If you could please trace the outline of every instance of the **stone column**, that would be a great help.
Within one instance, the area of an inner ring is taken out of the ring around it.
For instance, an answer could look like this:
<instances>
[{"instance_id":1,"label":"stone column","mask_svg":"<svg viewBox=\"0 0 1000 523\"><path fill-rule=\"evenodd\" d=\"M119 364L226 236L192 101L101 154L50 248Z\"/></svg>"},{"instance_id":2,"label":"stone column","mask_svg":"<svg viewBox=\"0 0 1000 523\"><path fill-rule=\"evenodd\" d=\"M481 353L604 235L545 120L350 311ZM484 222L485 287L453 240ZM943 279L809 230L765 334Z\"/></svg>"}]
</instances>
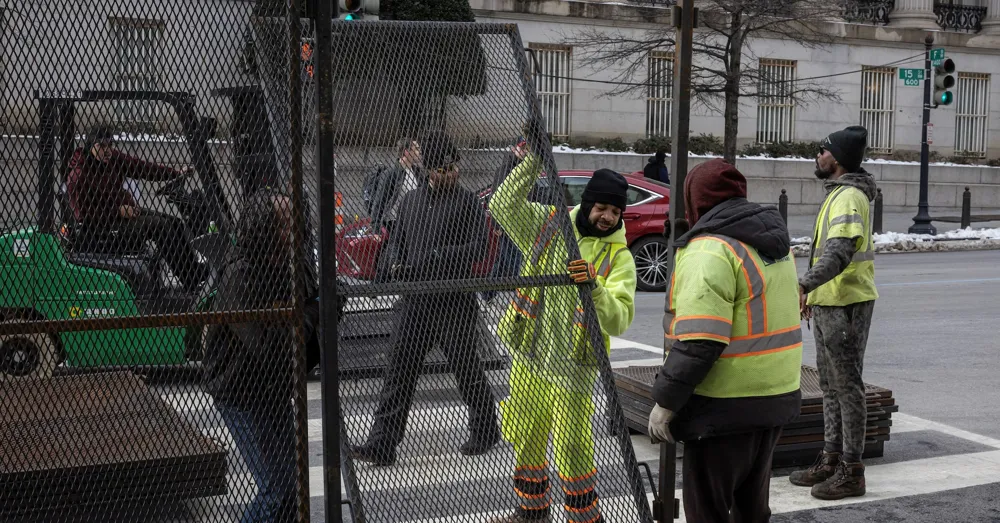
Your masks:
<instances>
[{"instance_id":1,"label":"stone column","mask_svg":"<svg viewBox=\"0 0 1000 523\"><path fill-rule=\"evenodd\" d=\"M894 9L890 14L890 20L889 27L907 28L931 30L941 30L936 21L936 16L933 9L934 4L934 0L896 0ZM990 0L991 3L999 0Z\"/></svg>"},{"instance_id":2,"label":"stone column","mask_svg":"<svg viewBox=\"0 0 1000 523\"><path fill-rule=\"evenodd\" d=\"M981 34L996 35L1000 35L1000 0L989 0L986 2L987 10L985 17L982 22L982 29Z\"/></svg>"}]
</instances>

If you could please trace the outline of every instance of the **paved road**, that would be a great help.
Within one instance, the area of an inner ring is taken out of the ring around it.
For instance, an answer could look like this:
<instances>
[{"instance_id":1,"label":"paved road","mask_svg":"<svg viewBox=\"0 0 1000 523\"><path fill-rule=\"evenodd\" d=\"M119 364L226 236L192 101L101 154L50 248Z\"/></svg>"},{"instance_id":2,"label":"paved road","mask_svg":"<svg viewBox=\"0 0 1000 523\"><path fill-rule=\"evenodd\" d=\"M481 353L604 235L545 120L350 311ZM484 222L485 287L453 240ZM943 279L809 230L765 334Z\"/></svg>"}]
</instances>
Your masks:
<instances>
[{"instance_id":1,"label":"paved road","mask_svg":"<svg viewBox=\"0 0 1000 523\"><path fill-rule=\"evenodd\" d=\"M886 443L885 457L868 462L868 497L838 509L812 499L805 490L793 488L783 476L789 471L777 471L772 486L772 506L776 522L930 521L1000 522L1000 418L1000 362L996 361L1000 342L995 331L1000 280L1000 251L971 252L881 255L877 260L877 280L880 293L866 359L865 381L891 389L900 407L900 414L893 417L892 439ZM663 294L644 294L638 297L638 321L625 337L634 342L658 344L663 334L658 322ZM815 366L815 351L810 332L806 331L804 363ZM645 454L641 441L636 451Z\"/></svg>"}]
</instances>

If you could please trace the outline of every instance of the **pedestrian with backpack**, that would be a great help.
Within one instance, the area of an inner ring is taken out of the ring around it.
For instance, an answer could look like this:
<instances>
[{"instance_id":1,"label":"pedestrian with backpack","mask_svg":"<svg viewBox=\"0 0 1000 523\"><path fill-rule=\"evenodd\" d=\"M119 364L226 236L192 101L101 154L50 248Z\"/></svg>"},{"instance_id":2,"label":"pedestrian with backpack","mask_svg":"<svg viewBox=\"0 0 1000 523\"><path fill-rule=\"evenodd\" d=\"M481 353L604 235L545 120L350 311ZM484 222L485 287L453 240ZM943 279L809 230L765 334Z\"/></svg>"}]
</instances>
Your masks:
<instances>
[{"instance_id":1,"label":"pedestrian with backpack","mask_svg":"<svg viewBox=\"0 0 1000 523\"><path fill-rule=\"evenodd\" d=\"M374 233L379 234L384 228L387 236L378 257L376 272L376 279L384 279L395 259L392 244L387 238L392 235L399 207L405 194L426 184L427 177L423 170L421 149L417 140L406 136L397 142L397 162L394 167L379 166L369 173L365 180L363 196L366 209L371 219L371 228Z\"/></svg>"},{"instance_id":2,"label":"pedestrian with backpack","mask_svg":"<svg viewBox=\"0 0 1000 523\"><path fill-rule=\"evenodd\" d=\"M412 138L405 137L397 142L397 164L391 167L379 166L369 173L365 180L364 195L366 209L371 219L373 229L377 231L384 227L391 230L391 225L395 220L399 205L406 193L417 188L425 182L426 176L423 172L420 144Z\"/></svg>"}]
</instances>

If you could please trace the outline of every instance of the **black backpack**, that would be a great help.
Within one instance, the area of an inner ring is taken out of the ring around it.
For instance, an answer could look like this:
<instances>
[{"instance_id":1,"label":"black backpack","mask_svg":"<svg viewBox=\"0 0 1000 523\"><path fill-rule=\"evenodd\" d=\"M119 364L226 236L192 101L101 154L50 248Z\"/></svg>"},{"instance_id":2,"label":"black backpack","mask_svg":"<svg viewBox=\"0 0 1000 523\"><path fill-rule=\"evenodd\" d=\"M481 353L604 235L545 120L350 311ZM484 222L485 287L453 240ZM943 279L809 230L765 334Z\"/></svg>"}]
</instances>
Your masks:
<instances>
[{"instance_id":1,"label":"black backpack","mask_svg":"<svg viewBox=\"0 0 1000 523\"><path fill-rule=\"evenodd\" d=\"M363 201L367 214L371 217L375 204L375 198L385 180L385 174L390 170L384 166L379 166L367 172L363 187Z\"/></svg>"}]
</instances>

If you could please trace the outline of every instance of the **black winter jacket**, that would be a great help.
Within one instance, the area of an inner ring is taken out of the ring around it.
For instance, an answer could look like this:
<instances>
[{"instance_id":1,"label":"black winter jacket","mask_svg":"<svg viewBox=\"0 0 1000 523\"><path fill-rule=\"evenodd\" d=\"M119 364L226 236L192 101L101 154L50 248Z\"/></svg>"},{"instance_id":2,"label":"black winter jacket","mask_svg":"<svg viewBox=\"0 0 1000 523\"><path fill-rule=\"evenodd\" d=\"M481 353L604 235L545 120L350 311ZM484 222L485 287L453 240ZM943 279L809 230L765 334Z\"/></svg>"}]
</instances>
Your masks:
<instances>
[{"instance_id":1,"label":"black winter jacket","mask_svg":"<svg viewBox=\"0 0 1000 523\"><path fill-rule=\"evenodd\" d=\"M406 174L406 170L401 164L397 163L394 167L390 167L387 172L382 173L383 181L379 186L374 196L370 218L374 226L379 227L385 225L388 214L399 196ZM416 167L412 169L420 185L425 184L426 176L422 170Z\"/></svg>"},{"instance_id":2,"label":"black winter jacket","mask_svg":"<svg viewBox=\"0 0 1000 523\"><path fill-rule=\"evenodd\" d=\"M268 323L213 324L207 328L203 371L206 391L218 402L244 408L266 409L287 406L292 392L292 345L295 339L293 330L288 324ZM279 307L291 307L290 279L287 274L274 274L238 254L238 249L234 249L223 270L212 307L214 311L258 310ZM318 366L320 357L318 335L320 315L316 284L307 284L307 298L304 305L304 337L306 342L307 370ZM339 292L335 299L338 310L338 323L347 299Z\"/></svg>"},{"instance_id":3,"label":"black winter jacket","mask_svg":"<svg viewBox=\"0 0 1000 523\"><path fill-rule=\"evenodd\" d=\"M710 398L693 394L695 387L700 384L725 349L725 344L709 341L676 341L671 349L671 354L657 376L653 388L653 398L659 405L678 413L670 427L672 435L679 441L685 441L772 428L787 424L798 416L801 406L801 394L800 390L777 396L746 398ZM678 248L684 247L693 237L711 233L730 237L754 247L763 258L776 260L785 257L790 252L790 240L787 228L777 209L758 205L741 198L735 198L718 205L702 217L693 228L677 240Z\"/></svg>"},{"instance_id":4,"label":"black winter jacket","mask_svg":"<svg viewBox=\"0 0 1000 523\"><path fill-rule=\"evenodd\" d=\"M403 268L393 276L400 280L422 280L463 279L472 277L472 265L485 257L487 244L485 211L477 196L472 192L460 186L447 189L435 189L428 185L424 185L404 195L397 217L396 226L390 240L396 254L396 263Z\"/></svg>"}]
</instances>

